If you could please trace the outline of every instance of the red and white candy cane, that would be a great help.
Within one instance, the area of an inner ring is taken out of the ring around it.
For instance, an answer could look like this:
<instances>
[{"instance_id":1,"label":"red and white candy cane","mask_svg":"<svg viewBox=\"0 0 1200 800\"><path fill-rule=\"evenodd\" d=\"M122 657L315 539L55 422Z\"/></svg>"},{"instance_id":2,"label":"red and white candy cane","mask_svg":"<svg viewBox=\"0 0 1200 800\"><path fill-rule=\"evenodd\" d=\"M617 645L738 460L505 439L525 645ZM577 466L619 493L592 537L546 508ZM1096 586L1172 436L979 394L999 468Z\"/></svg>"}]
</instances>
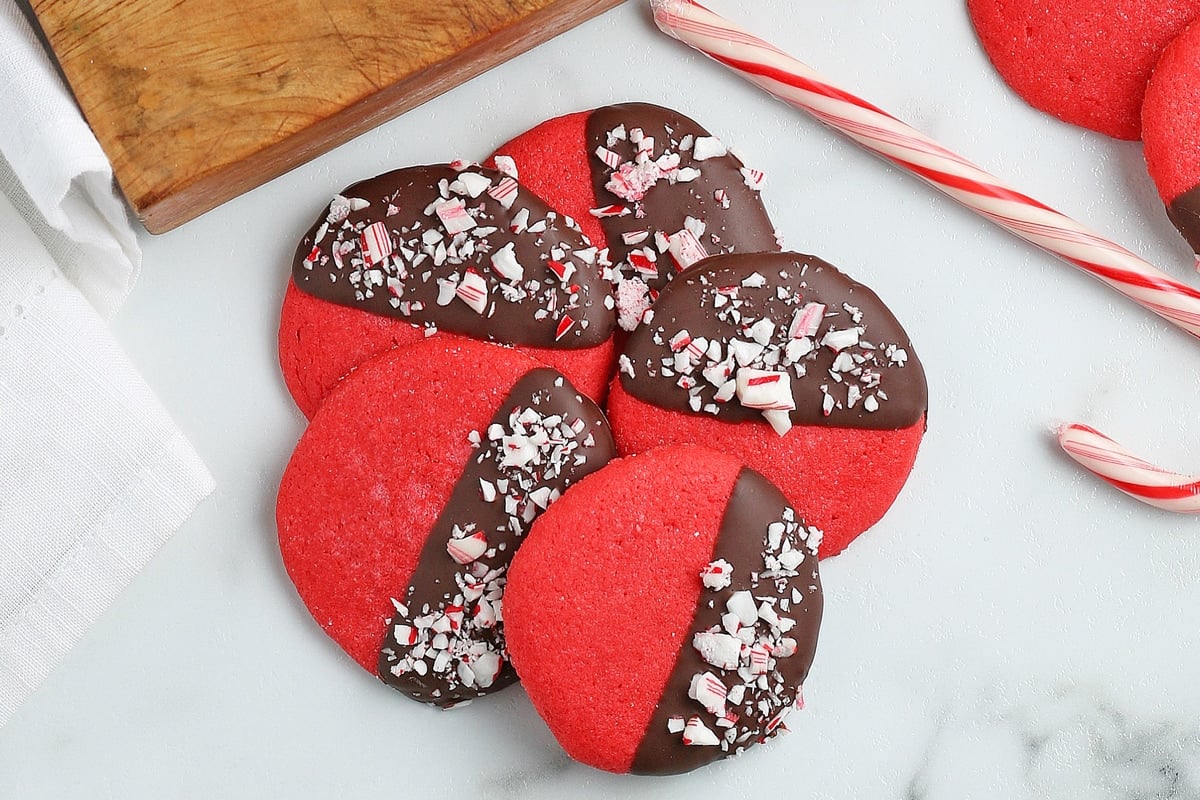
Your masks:
<instances>
[{"instance_id":1,"label":"red and white candy cane","mask_svg":"<svg viewBox=\"0 0 1200 800\"><path fill-rule=\"evenodd\" d=\"M1192 334L1200 337L1200 291L1172 278L1138 256L1041 203L1021 193L882 110L835 85L799 61L691 0L651 0L656 24L664 32L721 63L782 100L810 114L876 154L901 167L1010 232L1094 276L1117 291Z\"/></svg>"},{"instance_id":2,"label":"red and white candy cane","mask_svg":"<svg viewBox=\"0 0 1200 800\"><path fill-rule=\"evenodd\" d=\"M1135 455L1107 436L1088 426L1077 424L1062 426L1058 433L1059 444L1068 455L1086 469L1137 500L1167 510L1182 513L1200 513L1200 477L1182 475L1158 467Z\"/></svg>"}]
</instances>

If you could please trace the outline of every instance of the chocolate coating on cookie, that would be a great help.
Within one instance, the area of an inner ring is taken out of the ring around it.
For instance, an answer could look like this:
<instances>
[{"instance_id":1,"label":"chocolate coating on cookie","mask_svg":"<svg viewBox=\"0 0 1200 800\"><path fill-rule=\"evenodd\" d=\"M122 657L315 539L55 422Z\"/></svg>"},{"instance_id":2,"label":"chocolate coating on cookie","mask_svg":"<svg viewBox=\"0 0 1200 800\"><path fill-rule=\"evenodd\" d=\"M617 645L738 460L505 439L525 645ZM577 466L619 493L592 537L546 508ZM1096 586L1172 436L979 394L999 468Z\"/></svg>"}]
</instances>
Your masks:
<instances>
[{"instance_id":1,"label":"chocolate coating on cookie","mask_svg":"<svg viewBox=\"0 0 1200 800\"><path fill-rule=\"evenodd\" d=\"M786 714L802 702L801 688L813 661L824 606L816 556L820 533L804 525L775 486L752 469L741 469L719 528L709 572L693 621L633 761L631 772L643 774L677 774L737 753L778 733ZM712 697L697 699L696 680L715 688L725 714L713 713Z\"/></svg>"},{"instance_id":2,"label":"chocolate coating on cookie","mask_svg":"<svg viewBox=\"0 0 1200 800\"><path fill-rule=\"evenodd\" d=\"M427 539L406 591L388 628L377 667L382 680L417 700L446 708L503 688L517 679L509 663L503 636L502 598L510 559L535 516L571 485L613 459L616 450L602 412L553 369L533 369L515 384L484 432L479 430L476 448Z\"/></svg>"},{"instance_id":3,"label":"chocolate coating on cookie","mask_svg":"<svg viewBox=\"0 0 1200 800\"><path fill-rule=\"evenodd\" d=\"M1200 185L1179 195L1166 206L1168 217L1176 228L1192 248L1194 253L1200 253Z\"/></svg>"},{"instance_id":4,"label":"chocolate coating on cookie","mask_svg":"<svg viewBox=\"0 0 1200 800\"><path fill-rule=\"evenodd\" d=\"M766 418L782 435L791 424L891 430L904 428L920 421L928 408L925 374L900 323L873 291L816 257L792 252L714 256L679 275L662 293L649 321L632 334L620 360L621 384L629 394L664 409L716 417L731 422Z\"/></svg>"},{"instance_id":5,"label":"chocolate coating on cookie","mask_svg":"<svg viewBox=\"0 0 1200 800\"><path fill-rule=\"evenodd\" d=\"M475 337L511 344L570 349L596 346L609 338L615 324L611 291L598 266L602 254L587 242L576 226L505 174L475 166L430 165L397 170L350 186L337 196L300 242L293 263L293 279L298 289L334 303Z\"/></svg>"},{"instance_id":6,"label":"chocolate coating on cookie","mask_svg":"<svg viewBox=\"0 0 1200 800\"><path fill-rule=\"evenodd\" d=\"M762 175L747 168L716 138L697 123L676 111L644 103L629 103L600 108L589 114L586 131L594 194L603 208L597 211L620 282L641 280L652 298L680 270L706 255L731 252L779 251L775 229L757 191ZM622 319L622 326L631 329L635 321Z\"/></svg>"}]
</instances>

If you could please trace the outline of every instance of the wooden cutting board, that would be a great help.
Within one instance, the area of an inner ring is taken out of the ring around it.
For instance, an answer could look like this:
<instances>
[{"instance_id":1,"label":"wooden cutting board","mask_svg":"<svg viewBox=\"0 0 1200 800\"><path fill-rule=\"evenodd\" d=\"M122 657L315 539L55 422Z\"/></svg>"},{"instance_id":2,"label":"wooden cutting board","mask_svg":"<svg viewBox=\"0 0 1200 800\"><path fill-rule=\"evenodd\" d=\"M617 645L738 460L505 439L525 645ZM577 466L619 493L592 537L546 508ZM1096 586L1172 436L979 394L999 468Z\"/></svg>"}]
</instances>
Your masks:
<instances>
[{"instance_id":1,"label":"wooden cutting board","mask_svg":"<svg viewBox=\"0 0 1200 800\"><path fill-rule=\"evenodd\" d=\"M621 2L617 0L91 0L32 0L31 5L84 113L113 165L118 184L149 231L164 232L302 163Z\"/></svg>"}]
</instances>

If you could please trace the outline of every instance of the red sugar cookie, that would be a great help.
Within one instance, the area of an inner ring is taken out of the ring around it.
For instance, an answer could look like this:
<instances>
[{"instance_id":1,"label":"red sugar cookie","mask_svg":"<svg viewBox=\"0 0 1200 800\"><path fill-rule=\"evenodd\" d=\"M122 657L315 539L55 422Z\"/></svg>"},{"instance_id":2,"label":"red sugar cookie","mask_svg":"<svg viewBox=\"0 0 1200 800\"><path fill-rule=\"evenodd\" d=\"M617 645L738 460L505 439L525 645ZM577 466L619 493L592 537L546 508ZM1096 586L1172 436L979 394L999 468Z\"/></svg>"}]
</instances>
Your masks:
<instances>
[{"instance_id":1,"label":"red sugar cookie","mask_svg":"<svg viewBox=\"0 0 1200 800\"><path fill-rule=\"evenodd\" d=\"M686 771L739 752L784 730L783 717L802 702L801 686L812 664L823 605L815 553L821 532L807 526L773 485L734 457L698 447L677 446L618 460L578 483L537 520L512 564L505 602L506 633L514 665L531 700L567 753L583 763L618 773L667 774Z\"/></svg>"},{"instance_id":2,"label":"red sugar cookie","mask_svg":"<svg viewBox=\"0 0 1200 800\"><path fill-rule=\"evenodd\" d=\"M1045 0L967 0L967 6L982 46L1004 80L1032 106L1067 121L1120 139L1138 140L1141 135L1141 102L1152 69L1167 43L1200 12L1200 0L1064 0L1056 3Z\"/></svg>"},{"instance_id":3,"label":"red sugar cookie","mask_svg":"<svg viewBox=\"0 0 1200 800\"><path fill-rule=\"evenodd\" d=\"M506 686L515 678L506 663L501 604L509 560L533 518L577 480L607 462L613 455L612 439L601 412L558 373L510 349L471 340L441 337L400 347L365 362L328 395L299 442L283 476L277 500L278 537L285 567L316 622L361 666L415 699L446 707Z\"/></svg>"},{"instance_id":4,"label":"red sugar cookie","mask_svg":"<svg viewBox=\"0 0 1200 800\"><path fill-rule=\"evenodd\" d=\"M1168 45L1156 66L1146 90L1142 111L1144 154L1149 172L1167 209L1169 217L1196 253L1200 253L1200 23L1192 23Z\"/></svg>"},{"instance_id":5,"label":"red sugar cookie","mask_svg":"<svg viewBox=\"0 0 1200 800\"><path fill-rule=\"evenodd\" d=\"M584 393L601 398L611 371L615 317L610 284L601 277L601 253L574 226L508 175L475 166L458 164L403 168L348 187L333 199L298 245L281 315L278 349L285 382L301 410L310 418L328 389L364 359L397 344L415 342L439 330L513 345L566 374Z\"/></svg>"},{"instance_id":6,"label":"red sugar cookie","mask_svg":"<svg viewBox=\"0 0 1200 800\"><path fill-rule=\"evenodd\" d=\"M821 557L834 556L885 514L909 476L925 429L928 401L925 374L902 327L874 292L814 256L791 253L717 255L679 275L661 294L650 319L631 335L618 361L620 372L610 391L607 410L620 455L625 455L672 443L700 443L731 453L778 485L793 507L824 532Z\"/></svg>"},{"instance_id":7,"label":"red sugar cookie","mask_svg":"<svg viewBox=\"0 0 1200 800\"><path fill-rule=\"evenodd\" d=\"M748 168L714 136L692 120L675 111L644 103L626 103L568 115L544 122L497 149L492 162L514 167L523 184L579 223L591 241L605 244L609 251L620 326L631 331L659 292L675 273L710 254L780 250L775 231L759 197L763 173Z\"/></svg>"}]
</instances>

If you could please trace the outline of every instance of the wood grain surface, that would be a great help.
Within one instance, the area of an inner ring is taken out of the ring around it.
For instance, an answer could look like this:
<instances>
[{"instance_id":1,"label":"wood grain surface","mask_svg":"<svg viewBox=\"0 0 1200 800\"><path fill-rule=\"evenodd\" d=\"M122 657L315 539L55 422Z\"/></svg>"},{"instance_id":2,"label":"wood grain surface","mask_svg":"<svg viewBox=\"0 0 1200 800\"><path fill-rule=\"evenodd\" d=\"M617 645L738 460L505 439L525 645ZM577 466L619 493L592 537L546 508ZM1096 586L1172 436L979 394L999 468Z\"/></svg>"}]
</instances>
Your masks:
<instances>
[{"instance_id":1,"label":"wood grain surface","mask_svg":"<svg viewBox=\"0 0 1200 800\"><path fill-rule=\"evenodd\" d=\"M32 0L31 5L85 114L112 163L119 185L149 231L164 232L407 110L613 6L622 0L259 0Z\"/></svg>"}]
</instances>

